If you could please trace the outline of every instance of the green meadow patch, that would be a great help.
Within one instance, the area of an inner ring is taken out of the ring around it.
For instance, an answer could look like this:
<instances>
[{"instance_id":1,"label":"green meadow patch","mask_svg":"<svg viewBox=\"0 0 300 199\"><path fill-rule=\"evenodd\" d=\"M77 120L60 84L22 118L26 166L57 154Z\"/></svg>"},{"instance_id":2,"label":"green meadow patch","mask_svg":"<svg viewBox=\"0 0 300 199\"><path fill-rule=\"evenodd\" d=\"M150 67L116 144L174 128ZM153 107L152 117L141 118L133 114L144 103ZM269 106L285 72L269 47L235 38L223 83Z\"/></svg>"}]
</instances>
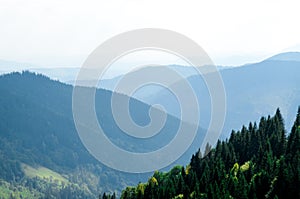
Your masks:
<instances>
[{"instance_id":1,"label":"green meadow patch","mask_svg":"<svg viewBox=\"0 0 300 199\"><path fill-rule=\"evenodd\" d=\"M23 172L24 170L25 175L29 177L29 178L33 178L37 177L53 183L56 183L60 185L69 183L68 179L67 179L60 174L56 172L45 167L40 166L36 168L30 166L25 164L22 164Z\"/></svg>"}]
</instances>

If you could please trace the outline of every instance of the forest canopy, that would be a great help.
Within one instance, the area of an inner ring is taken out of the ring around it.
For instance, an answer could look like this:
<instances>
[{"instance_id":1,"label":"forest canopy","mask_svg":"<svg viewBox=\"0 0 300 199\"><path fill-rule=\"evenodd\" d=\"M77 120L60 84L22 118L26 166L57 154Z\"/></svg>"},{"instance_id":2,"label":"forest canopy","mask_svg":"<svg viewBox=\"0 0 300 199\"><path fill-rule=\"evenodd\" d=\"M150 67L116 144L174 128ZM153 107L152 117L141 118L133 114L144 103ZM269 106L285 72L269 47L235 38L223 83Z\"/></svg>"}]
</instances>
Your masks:
<instances>
[{"instance_id":1,"label":"forest canopy","mask_svg":"<svg viewBox=\"0 0 300 199\"><path fill-rule=\"evenodd\" d=\"M244 125L240 131L232 131L230 138L223 141L218 141L217 145L207 155L203 157L200 151L193 155L189 164L185 167L181 166L177 166L168 172L160 172L156 171L150 179L145 183L140 183L135 187L127 187L122 193L121 199L152 199L183 198L187 199L198 198L234 198L243 199L250 198L254 199L271 198L300 198L300 108L299 106L295 122L288 137L286 133L282 116L278 108L273 117L262 117L258 125L255 123L250 123L247 128Z\"/></svg>"}]
</instances>

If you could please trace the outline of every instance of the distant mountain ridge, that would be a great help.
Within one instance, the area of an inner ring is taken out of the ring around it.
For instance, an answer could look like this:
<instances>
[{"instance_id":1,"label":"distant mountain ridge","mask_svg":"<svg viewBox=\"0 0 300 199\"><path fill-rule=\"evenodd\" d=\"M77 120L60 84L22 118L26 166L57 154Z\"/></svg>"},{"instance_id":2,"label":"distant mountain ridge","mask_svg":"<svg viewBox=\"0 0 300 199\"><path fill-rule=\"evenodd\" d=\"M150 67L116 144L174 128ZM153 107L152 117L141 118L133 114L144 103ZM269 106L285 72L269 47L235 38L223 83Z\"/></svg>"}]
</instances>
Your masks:
<instances>
[{"instance_id":1,"label":"distant mountain ridge","mask_svg":"<svg viewBox=\"0 0 300 199\"><path fill-rule=\"evenodd\" d=\"M255 111L256 115L250 118L250 119L254 120L257 116L265 114L270 114L273 109L280 106L285 119L289 119L293 115L292 111L295 107L290 107L282 100L285 95L293 96L288 101L294 101L298 99L298 93L295 85L299 83L298 80L299 68L300 52L286 52L271 57L259 63L248 64L240 67L221 67L220 73L225 80L226 90L229 94L229 104L233 104L232 100L236 94L240 96L240 101L234 103L238 104L243 101L244 105L247 101L253 98L256 104L252 108L252 115ZM197 71L191 67L175 65L168 66L175 70L190 82L194 88L198 90L198 96L202 105L201 110L201 126L207 128L210 116L209 110L211 106L207 96L209 95L205 83L201 77L198 77ZM161 88L149 86L136 92L133 97L148 104L161 103L166 107L168 113L179 118L178 102L171 97L170 93L161 91ZM264 99L255 99L255 94L248 94L238 88L241 87L254 91L251 84L246 82L244 78L240 78L246 75L247 71L252 74L252 80L255 80L255 76L258 75L262 84L258 87L257 82L251 82L255 86L256 90L263 89L264 85L268 83L268 81L276 81L272 77L273 74L282 81L288 81L291 83L286 86L284 90L274 87L267 90L263 93L259 94L259 98L262 98L264 94ZM67 83L73 85L75 81L73 78L75 78L79 70L78 68L64 68L59 70L53 69L34 69L35 72L40 72L44 74L48 74L56 79ZM248 120L250 120L245 116L249 114L250 106L246 113L243 113L235 119L230 119L232 117L226 117L231 121L235 120L234 124L226 123L223 133L224 137L229 133L232 127L237 128ZM114 90L115 86L122 77L122 75L111 79L105 79L98 83L98 87L109 90ZM276 97L268 97L266 92L277 92L274 90L278 90ZM235 90L240 90L240 93L235 93ZM245 111L245 106L244 107L240 111ZM287 124L288 129L292 124ZM64 76L64 78L60 78L60 74ZM232 114L232 110L227 113ZM79 82L86 80L77 80ZM292 64L291 72L289 71ZM253 68L254 72L249 68ZM279 77L283 74L283 78ZM200 97L200 92L203 92Z\"/></svg>"},{"instance_id":2,"label":"distant mountain ridge","mask_svg":"<svg viewBox=\"0 0 300 199\"><path fill-rule=\"evenodd\" d=\"M287 52L285 53L281 53L273 56L267 59L267 60L272 61L293 61L300 62L300 52Z\"/></svg>"},{"instance_id":3,"label":"distant mountain ridge","mask_svg":"<svg viewBox=\"0 0 300 199\"><path fill-rule=\"evenodd\" d=\"M291 128L291 122L300 99L300 91L298 85L300 85L300 62L294 60L300 59L300 53L293 54L293 61L274 60L270 59L257 63L221 70L220 73L224 83L227 99L227 113L224 128L222 134L222 138L226 138L232 129L240 128L242 124L260 117L262 115L271 114L275 108L280 107L284 118L287 122L286 125L288 129ZM200 124L203 128L207 128L209 124L210 112L211 107L210 100L210 96L204 79L199 75L193 75L186 78L192 87L196 94L199 102L200 114L201 115ZM149 104L162 103L165 107L168 113L180 118L180 111L178 102L174 98L167 89L157 89L155 93L139 96L136 98ZM291 54L282 54L277 56L283 58ZM192 109L195 107L189 107Z\"/></svg>"},{"instance_id":4,"label":"distant mountain ridge","mask_svg":"<svg viewBox=\"0 0 300 199\"><path fill-rule=\"evenodd\" d=\"M235 97L232 96L238 94L241 98L241 101L234 103L245 102L246 98L253 98L256 94L248 94L244 92L238 87L244 87L244 89L252 89L250 84L246 82L244 78L240 78L246 75L246 71L252 74L252 78L254 81L256 74L260 77L259 81L263 83L261 86L257 86L257 82L253 82L253 85L256 85L256 90L261 88L269 81L276 81L272 77L273 74L282 81L288 81L292 84L286 86L285 91L279 90L275 96L279 96L274 98L267 97L265 93L260 94L259 98L261 98L265 95L264 100L255 99L257 105L253 106L254 110L252 112L258 113L250 119L254 120L258 115L265 114L270 114L273 109L279 106L281 108L284 118L290 117L294 114L288 110L295 110L282 102L285 95L291 95L290 100L294 101L298 99L297 95L298 93L295 85L299 83L297 76L299 73L299 68L300 52L287 52L285 53L277 54L259 63L249 64L238 67L221 67L220 73L225 80L225 84L227 84L226 90L229 94L229 101ZM168 66L175 70L190 82L197 91L202 105L201 110L202 122L204 122L200 125L207 129L209 122L207 118L210 118L210 103L207 99L209 94L206 87L205 83L201 77L198 77L197 71L192 67L176 65ZM161 88L149 86L136 92L133 97L148 104L161 103L166 106L168 113L179 118L178 107L176 100L172 99L170 94L162 92ZM76 82L73 78L75 78L79 70L78 68L64 68L60 69L34 69L35 72L40 72L44 74L48 74L54 78L72 85ZM98 83L98 87L109 90L114 90L115 86L122 77L122 75L111 79L105 79ZM226 123L223 133L225 138L232 127L237 128L247 120L246 116L248 113L241 116L237 117L233 125ZM276 87L268 90L270 92L275 92ZM234 90L241 90L241 92L235 94ZM253 68L256 72L253 73L249 68ZM293 87L288 92L289 86ZM288 129L292 124L287 124ZM292 65L292 71L288 71ZM200 97L199 92L203 92ZM234 110L227 112L230 114ZM77 80L79 82L86 80ZM238 111L243 111L246 109L242 109ZM283 74L283 78L279 77ZM65 78L60 77L61 75Z\"/></svg>"},{"instance_id":5,"label":"distant mountain ridge","mask_svg":"<svg viewBox=\"0 0 300 199\"><path fill-rule=\"evenodd\" d=\"M74 85L77 76L79 71L80 71L80 67L56 67L52 68L50 67L44 68L36 66L34 64L9 61L4 60L0 60L0 74L12 72L20 72L23 70L27 70L48 76L52 79L58 80L64 83ZM262 61L295 61L300 62L300 52L285 52L283 53L277 54L268 58ZM173 64L171 64L167 67L170 67L176 71L185 78L189 76L196 75L197 71L193 67ZM116 82L118 80L122 77L122 74L119 75L112 78L105 77L101 85L99 82L98 87L110 90L113 89ZM217 66L218 70L225 70L233 68L242 67L251 64L246 64L241 66Z\"/></svg>"},{"instance_id":6,"label":"distant mountain ridge","mask_svg":"<svg viewBox=\"0 0 300 199\"><path fill-rule=\"evenodd\" d=\"M14 61L2 60L0 58L0 72L2 71L7 73L8 72L20 71L25 70L29 68L37 67L36 65L29 63L18 62Z\"/></svg>"}]
</instances>

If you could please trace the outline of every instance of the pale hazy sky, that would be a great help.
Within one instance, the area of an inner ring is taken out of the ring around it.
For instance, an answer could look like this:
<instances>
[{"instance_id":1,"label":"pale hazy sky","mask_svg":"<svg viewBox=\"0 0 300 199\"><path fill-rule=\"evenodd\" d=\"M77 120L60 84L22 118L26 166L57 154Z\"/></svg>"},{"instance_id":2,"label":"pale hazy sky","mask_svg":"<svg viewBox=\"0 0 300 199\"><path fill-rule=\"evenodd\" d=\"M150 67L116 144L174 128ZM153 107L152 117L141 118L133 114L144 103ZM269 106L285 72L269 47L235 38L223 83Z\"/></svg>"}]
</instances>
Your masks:
<instances>
[{"instance_id":1,"label":"pale hazy sky","mask_svg":"<svg viewBox=\"0 0 300 199\"><path fill-rule=\"evenodd\" d=\"M300 1L284 0L219 0L188 0L184 1L166 0L87 0L83 1L69 0L49 0L45 1L39 0L0 0L0 59L31 63L41 66L80 66L90 52L107 39L117 34L137 28L165 28L181 33L191 38L203 47L216 64L229 65L235 65L262 60L267 57L280 52L290 50L300 50Z\"/></svg>"}]
</instances>

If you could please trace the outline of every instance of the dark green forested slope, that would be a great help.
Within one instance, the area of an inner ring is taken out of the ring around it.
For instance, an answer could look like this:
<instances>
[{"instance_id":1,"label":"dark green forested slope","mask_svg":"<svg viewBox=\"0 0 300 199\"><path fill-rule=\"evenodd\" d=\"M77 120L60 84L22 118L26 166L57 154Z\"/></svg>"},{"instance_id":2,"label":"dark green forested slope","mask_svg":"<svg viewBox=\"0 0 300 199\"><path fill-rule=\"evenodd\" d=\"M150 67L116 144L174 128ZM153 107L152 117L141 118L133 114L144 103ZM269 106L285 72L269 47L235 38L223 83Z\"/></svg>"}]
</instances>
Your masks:
<instances>
[{"instance_id":1,"label":"dark green forested slope","mask_svg":"<svg viewBox=\"0 0 300 199\"><path fill-rule=\"evenodd\" d=\"M147 179L147 177L140 175L133 175L116 171L105 166L97 161L90 155L81 142L75 128L72 115L72 91L73 87L50 79L44 76L28 72L14 73L0 76L0 198L98 198L98 195L103 192L119 192L123 188L131 184L135 184L142 179ZM111 132L109 135L113 140L122 146L126 146L133 149L140 146L131 140L125 138L118 141L120 130L117 129L113 122L112 116L107 104L110 102L112 92L98 89L96 94L97 104L97 110L98 116L103 118L107 132ZM148 116L142 112L148 110L148 106L133 99L133 108L137 109L135 116L143 121L147 121Z\"/></svg>"},{"instance_id":2,"label":"dark green forested slope","mask_svg":"<svg viewBox=\"0 0 300 199\"><path fill-rule=\"evenodd\" d=\"M50 79L47 77L28 72L13 73L0 76L0 198L98 198L98 195L104 192L111 193L115 192L118 197L121 191L126 187L147 179L152 173L140 174L132 174L114 170L98 162L87 150L82 144L75 127L72 114L72 93L73 87ZM160 133L147 140L142 140L128 135L121 130L115 122L111 110L111 102L112 92L98 88L95 94L96 112L101 126L110 140L118 146L126 150L139 152L150 151L160 148L169 142L170 138L174 137L180 121L168 115L165 125ZM140 125L147 125L150 121L149 112L150 106L130 97L130 110L133 120ZM199 145L195 143L191 149L183 157L182 162L186 162ZM128 97L115 93L115 97L119 99ZM199 129L199 139L201 142L201 129Z\"/></svg>"},{"instance_id":3,"label":"dark green forested slope","mask_svg":"<svg viewBox=\"0 0 300 199\"><path fill-rule=\"evenodd\" d=\"M229 139L225 141L218 141L216 147L209 152L208 155L202 158L199 151L192 157L189 165L185 167L180 166L174 167L170 172L164 173L156 171L147 183L141 183L134 187L127 187L122 193L122 199L140 198L145 199L151 198L156 199L160 198L164 199L171 198L235 198L239 199L248 198L258 199L263 198L300 198L300 106L298 113L290 134L287 136L285 131L283 119L278 108L274 117L261 118L259 125L250 123L248 127L244 127L238 132L233 131Z\"/></svg>"}]
</instances>

